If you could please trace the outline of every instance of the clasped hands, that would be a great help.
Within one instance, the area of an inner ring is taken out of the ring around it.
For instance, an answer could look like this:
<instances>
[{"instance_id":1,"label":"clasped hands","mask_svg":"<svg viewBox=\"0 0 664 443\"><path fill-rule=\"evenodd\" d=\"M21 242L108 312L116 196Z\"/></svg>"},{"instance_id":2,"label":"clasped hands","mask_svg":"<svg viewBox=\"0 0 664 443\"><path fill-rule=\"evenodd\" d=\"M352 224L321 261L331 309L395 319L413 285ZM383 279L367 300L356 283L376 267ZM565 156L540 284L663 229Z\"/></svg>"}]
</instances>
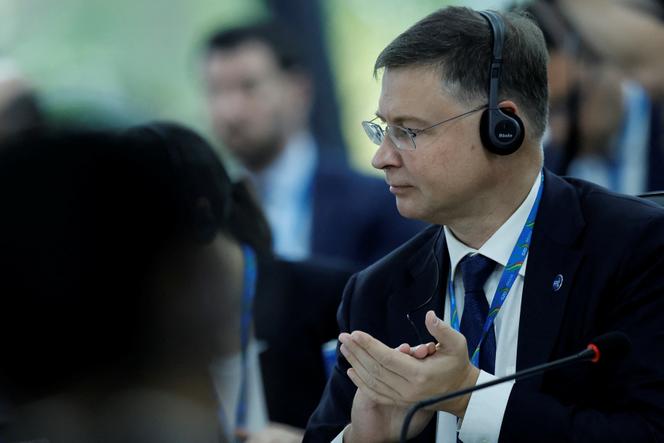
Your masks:
<instances>
[{"instance_id":1,"label":"clasped hands","mask_svg":"<svg viewBox=\"0 0 664 443\"><path fill-rule=\"evenodd\" d=\"M340 350L352 367L348 369L347 374L360 391L372 402L378 405L408 408L415 403L428 398L475 385L480 371L469 362L465 337L438 318L432 310L426 314L425 325L438 344L428 343L413 347L405 343L395 348L390 348L370 335L361 331L340 334L339 339L341 343ZM453 400L433 405L428 409L448 412L463 418L470 396L466 395Z\"/></svg>"}]
</instances>

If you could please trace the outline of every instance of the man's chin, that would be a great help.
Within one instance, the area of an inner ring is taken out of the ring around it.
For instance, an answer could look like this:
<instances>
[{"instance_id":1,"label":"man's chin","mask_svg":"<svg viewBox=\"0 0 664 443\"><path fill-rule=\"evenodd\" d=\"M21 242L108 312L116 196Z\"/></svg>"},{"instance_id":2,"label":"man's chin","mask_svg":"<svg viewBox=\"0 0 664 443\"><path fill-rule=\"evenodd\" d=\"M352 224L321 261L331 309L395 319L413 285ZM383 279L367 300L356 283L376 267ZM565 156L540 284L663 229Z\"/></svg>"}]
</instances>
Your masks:
<instances>
[{"instance_id":1,"label":"man's chin","mask_svg":"<svg viewBox=\"0 0 664 443\"><path fill-rule=\"evenodd\" d=\"M243 147L243 148L230 149L231 154L246 167L251 170L257 172L261 171L272 163L277 155L274 151L262 148L253 148L255 147L247 148Z\"/></svg>"},{"instance_id":2,"label":"man's chin","mask_svg":"<svg viewBox=\"0 0 664 443\"><path fill-rule=\"evenodd\" d=\"M402 217L410 219L419 219L420 213L413 207L412 202L405 198L400 197L396 197L396 202L397 210Z\"/></svg>"}]
</instances>

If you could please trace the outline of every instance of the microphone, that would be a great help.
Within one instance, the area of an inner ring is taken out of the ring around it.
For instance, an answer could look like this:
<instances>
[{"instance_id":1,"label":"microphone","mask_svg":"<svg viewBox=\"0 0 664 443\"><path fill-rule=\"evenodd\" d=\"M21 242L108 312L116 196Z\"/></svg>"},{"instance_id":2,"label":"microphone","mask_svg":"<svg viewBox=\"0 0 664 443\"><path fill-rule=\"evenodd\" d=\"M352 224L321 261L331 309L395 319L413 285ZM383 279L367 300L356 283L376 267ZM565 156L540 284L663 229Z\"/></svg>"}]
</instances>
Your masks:
<instances>
[{"instance_id":1,"label":"microphone","mask_svg":"<svg viewBox=\"0 0 664 443\"><path fill-rule=\"evenodd\" d=\"M513 374L484 383L442 395L420 401L410 408L404 420L401 432L400 443L406 443L408 430L413 417L417 411L425 407L461 396L511 380L527 378L554 369L580 362L587 361L604 364L621 360L628 354L631 348L631 342L627 335L621 332L614 331L599 336L590 342L584 350L576 354L517 372Z\"/></svg>"}]
</instances>

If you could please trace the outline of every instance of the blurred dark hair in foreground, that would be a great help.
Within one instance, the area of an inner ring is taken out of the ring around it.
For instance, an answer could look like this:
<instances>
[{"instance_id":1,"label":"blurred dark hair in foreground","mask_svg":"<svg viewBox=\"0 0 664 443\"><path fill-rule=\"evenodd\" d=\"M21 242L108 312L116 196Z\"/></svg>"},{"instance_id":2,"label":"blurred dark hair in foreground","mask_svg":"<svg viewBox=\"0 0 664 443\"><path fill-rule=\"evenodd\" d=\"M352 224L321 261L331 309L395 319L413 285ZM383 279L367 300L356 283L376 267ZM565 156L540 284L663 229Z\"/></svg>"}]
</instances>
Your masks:
<instances>
[{"instance_id":1,"label":"blurred dark hair in foreground","mask_svg":"<svg viewBox=\"0 0 664 443\"><path fill-rule=\"evenodd\" d=\"M216 403L206 371L211 360L224 353L226 334L222 326L242 279L240 242L249 244L261 252L270 250L269 230L244 186L233 185L208 144L195 133L173 124L156 124L133 129L121 135L94 132L29 135L0 147L0 331L3 356L0 366L0 398L17 408L45 398L58 398L69 392L63 403L50 408L59 411L50 420L96 416L101 427L90 425L89 433L69 434L66 438L117 435L119 441L132 441L129 434L122 435L123 422L134 431L151 423L157 429L171 421L161 432L177 441L177 422L197 429L196 433L217 435ZM71 417L64 410L73 405ZM122 401L127 392L132 401ZM152 436L149 432L136 440Z\"/></svg>"}]
</instances>

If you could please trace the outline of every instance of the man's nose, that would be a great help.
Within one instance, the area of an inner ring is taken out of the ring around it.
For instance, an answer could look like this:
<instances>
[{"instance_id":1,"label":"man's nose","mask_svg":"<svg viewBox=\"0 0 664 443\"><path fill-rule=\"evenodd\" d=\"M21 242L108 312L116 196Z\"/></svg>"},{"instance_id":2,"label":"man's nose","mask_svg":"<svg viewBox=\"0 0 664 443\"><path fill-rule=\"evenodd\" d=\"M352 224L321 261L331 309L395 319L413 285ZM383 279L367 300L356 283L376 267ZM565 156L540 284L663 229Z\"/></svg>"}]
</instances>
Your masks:
<instances>
[{"instance_id":1,"label":"man's nose","mask_svg":"<svg viewBox=\"0 0 664 443\"><path fill-rule=\"evenodd\" d=\"M249 106L247 98L241 93L237 91L230 91L226 93L217 95L213 100L213 106L219 116L227 120L232 121L238 119L247 114Z\"/></svg>"},{"instance_id":2,"label":"man's nose","mask_svg":"<svg viewBox=\"0 0 664 443\"><path fill-rule=\"evenodd\" d=\"M398 167L402 165L402 160L400 152L398 151L389 137L385 136L382 142L379 146L374 155L371 163L373 167L380 170L391 167Z\"/></svg>"}]
</instances>

